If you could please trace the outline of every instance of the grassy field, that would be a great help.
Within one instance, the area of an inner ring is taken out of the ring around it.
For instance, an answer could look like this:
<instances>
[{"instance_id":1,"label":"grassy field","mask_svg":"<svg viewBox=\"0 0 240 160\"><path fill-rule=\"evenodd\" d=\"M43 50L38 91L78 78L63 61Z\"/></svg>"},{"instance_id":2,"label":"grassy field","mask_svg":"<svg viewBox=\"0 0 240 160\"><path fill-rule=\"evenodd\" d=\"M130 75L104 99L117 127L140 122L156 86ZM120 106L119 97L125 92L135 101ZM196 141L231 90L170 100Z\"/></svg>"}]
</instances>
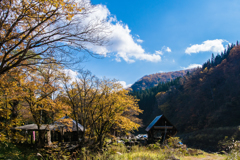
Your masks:
<instances>
[{"instance_id":1,"label":"grassy field","mask_svg":"<svg viewBox=\"0 0 240 160\"><path fill-rule=\"evenodd\" d=\"M227 159L227 157L226 155L214 154L205 153L202 155L180 155L177 153L172 152L172 153L161 151L163 150L160 150L156 151L134 151L129 153L125 153L121 155L117 154L110 155L109 157L101 156L96 158L96 159L100 159L121 160L160 160L171 159L190 160L198 160L202 159L209 160L222 160Z\"/></svg>"},{"instance_id":2,"label":"grassy field","mask_svg":"<svg viewBox=\"0 0 240 160\"><path fill-rule=\"evenodd\" d=\"M201 150L194 149L188 148L187 150L180 148L165 147L161 147L156 145L153 145L153 147L146 147L142 146L142 147L137 146L133 146L130 151L123 145L119 145L115 146L111 146L107 152L103 153L104 154L95 155L95 159L103 160L107 159L112 160L163 160L168 159L173 160L171 159L190 160L198 160L202 159L209 160L224 160L228 158L228 156L214 153L207 153ZM87 156L86 157L87 159L91 159L91 157Z\"/></svg>"},{"instance_id":3,"label":"grassy field","mask_svg":"<svg viewBox=\"0 0 240 160\"><path fill-rule=\"evenodd\" d=\"M134 160L168 160L166 159L172 160L176 159L183 160L236 160L240 159L240 154L239 150L236 150L227 154L208 153L201 150L181 147L177 147L169 143L165 146L158 144L153 144L145 146L140 146L136 145L131 147L126 146L123 144L116 144L116 143L107 146L104 151L96 153L89 152L86 148L76 152L77 158L74 160ZM36 160L41 157L36 157L37 153L41 153L45 158L47 160L67 159L72 159L72 155L68 152L61 151L60 157L58 157L53 154L47 156L42 152L33 149L20 146L16 146L11 144L1 145L0 154L0 158L6 159L5 158L9 159Z\"/></svg>"}]
</instances>

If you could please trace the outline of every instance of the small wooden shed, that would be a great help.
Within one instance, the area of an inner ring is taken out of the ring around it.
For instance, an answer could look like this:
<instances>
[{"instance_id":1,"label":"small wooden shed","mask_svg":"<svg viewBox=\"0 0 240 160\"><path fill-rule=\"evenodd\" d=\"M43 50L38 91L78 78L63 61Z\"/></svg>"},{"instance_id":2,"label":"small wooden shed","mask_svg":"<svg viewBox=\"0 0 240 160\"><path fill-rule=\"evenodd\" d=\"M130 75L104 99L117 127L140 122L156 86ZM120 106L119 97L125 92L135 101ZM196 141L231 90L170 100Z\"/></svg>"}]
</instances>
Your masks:
<instances>
[{"instance_id":1,"label":"small wooden shed","mask_svg":"<svg viewBox=\"0 0 240 160\"><path fill-rule=\"evenodd\" d=\"M58 139L61 143L61 135L63 135L63 127L65 127L64 125L56 124L42 124L39 129L37 125L38 124L29 124L25 125L12 128L12 130L19 131L24 131L25 138L26 137L28 137L28 135L31 135L31 140L30 138L31 144L35 141L35 133L40 132L46 132L48 136L47 137L47 141L49 145L50 145L53 140L53 136L54 137L58 136ZM44 135L44 141L45 143L46 138ZM54 132L54 131L56 131L58 132ZM56 133L54 134L52 133ZM57 136L56 134L57 133Z\"/></svg>"},{"instance_id":2,"label":"small wooden shed","mask_svg":"<svg viewBox=\"0 0 240 160\"><path fill-rule=\"evenodd\" d=\"M177 131L176 127L173 126L167 118L163 115L158 115L160 116L155 117L155 119L150 123L146 129L148 136L148 140L153 141L155 141L161 139L163 141L168 138L173 136L176 135Z\"/></svg>"},{"instance_id":3,"label":"small wooden shed","mask_svg":"<svg viewBox=\"0 0 240 160\"><path fill-rule=\"evenodd\" d=\"M54 124L41 124L40 128L38 128L37 124L28 124L23 126L13 127L12 130L23 131L24 131L25 137L28 137L28 135L31 135L31 142L32 144L34 140L35 142L35 133L40 132L48 133L47 134L47 140L44 134L44 143L46 139L49 145L54 141L57 141L62 142L64 139L64 142L74 142L78 141L77 136L78 138L78 134L82 134L84 129L84 127L80 124L76 125L76 121L66 115L60 119L54 122Z\"/></svg>"}]
</instances>

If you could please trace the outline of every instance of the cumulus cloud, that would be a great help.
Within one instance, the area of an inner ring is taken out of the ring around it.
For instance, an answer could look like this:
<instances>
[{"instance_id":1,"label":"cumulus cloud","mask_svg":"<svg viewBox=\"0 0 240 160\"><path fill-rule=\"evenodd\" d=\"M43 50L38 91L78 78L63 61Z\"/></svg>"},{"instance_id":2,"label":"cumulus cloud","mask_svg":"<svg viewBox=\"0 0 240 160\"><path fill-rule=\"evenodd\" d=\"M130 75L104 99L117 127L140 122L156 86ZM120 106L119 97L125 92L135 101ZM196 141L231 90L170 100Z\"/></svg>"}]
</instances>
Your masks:
<instances>
[{"instance_id":1,"label":"cumulus cloud","mask_svg":"<svg viewBox=\"0 0 240 160\"><path fill-rule=\"evenodd\" d=\"M118 81L118 83L119 83L124 87L122 88L126 89L132 86L132 84L128 84L128 86L125 81Z\"/></svg>"},{"instance_id":2,"label":"cumulus cloud","mask_svg":"<svg viewBox=\"0 0 240 160\"><path fill-rule=\"evenodd\" d=\"M192 46L187 48L185 51L185 53L189 54L194 53L204 52L209 51L215 53L219 53L223 51L224 49L223 42L228 42L228 41L221 39L217 39L213 40L207 40L202 43L203 44L198 44L192 45Z\"/></svg>"},{"instance_id":3,"label":"cumulus cloud","mask_svg":"<svg viewBox=\"0 0 240 160\"><path fill-rule=\"evenodd\" d=\"M109 53L115 53L116 59L117 61L121 61L121 59L126 60L124 61L131 63L136 61L134 60L144 60L153 62L157 62L161 60L161 58L159 55L147 53L145 51L142 47L142 46L136 43L135 42L131 34L130 35L131 30L127 27L129 26L123 24L119 22L115 23L117 24L111 26L112 28L112 36L110 40L110 45L106 47Z\"/></svg>"},{"instance_id":4,"label":"cumulus cloud","mask_svg":"<svg viewBox=\"0 0 240 160\"><path fill-rule=\"evenodd\" d=\"M185 70L188 69L199 68L197 67L201 68L203 66L199 64L191 64L187 67L180 67Z\"/></svg>"},{"instance_id":5,"label":"cumulus cloud","mask_svg":"<svg viewBox=\"0 0 240 160\"><path fill-rule=\"evenodd\" d=\"M128 26L128 25L120 21L118 21L116 17L112 15L108 9L105 5L100 4L95 6L94 11L91 15L89 15L88 21L96 20L104 22L108 29L110 33L107 37L108 41L108 45L100 46L99 46L92 44L88 44L87 47L90 50L96 53L101 55L106 56L110 54L115 56L115 60L119 62L121 62L121 60L131 63L135 62L137 60L143 60L152 62L156 62L161 61L161 57L160 55L155 53L151 54L146 52L139 43L143 43L143 40L141 40L139 35L138 34L136 39L132 36L131 31Z\"/></svg>"}]
</instances>

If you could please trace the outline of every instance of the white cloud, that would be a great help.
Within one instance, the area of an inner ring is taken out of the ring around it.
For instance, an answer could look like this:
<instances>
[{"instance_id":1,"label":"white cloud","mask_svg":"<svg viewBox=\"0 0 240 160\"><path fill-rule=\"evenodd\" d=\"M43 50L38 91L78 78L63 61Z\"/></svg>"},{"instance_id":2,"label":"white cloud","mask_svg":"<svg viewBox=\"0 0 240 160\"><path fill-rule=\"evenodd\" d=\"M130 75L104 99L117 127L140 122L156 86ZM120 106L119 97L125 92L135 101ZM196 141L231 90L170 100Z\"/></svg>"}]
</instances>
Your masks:
<instances>
[{"instance_id":1,"label":"white cloud","mask_svg":"<svg viewBox=\"0 0 240 160\"><path fill-rule=\"evenodd\" d=\"M122 88L126 89L132 86L132 84L128 84L128 86L125 81L118 81L118 83L119 83L124 87Z\"/></svg>"},{"instance_id":2,"label":"white cloud","mask_svg":"<svg viewBox=\"0 0 240 160\"><path fill-rule=\"evenodd\" d=\"M132 36L131 31L128 26L127 24L121 23L123 22L117 20L115 16L113 16L105 5L96 5L94 9L96 11L91 14L88 19L89 22L93 20L103 21L107 27L109 29L110 33L107 37L109 42L108 41L108 45L104 46L99 46L92 44L91 43L87 44L87 48L92 51L98 54L106 56L111 53L115 56L115 60L119 62L122 60L131 63L135 62L137 60L143 60L152 62L156 62L161 61L161 56L157 54L154 54L148 53L144 50L140 44L137 43L142 43L144 41L140 39L139 35L135 35L139 38L136 39Z\"/></svg>"},{"instance_id":3,"label":"white cloud","mask_svg":"<svg viewBox=\"0 0 240 160\"><path fill-rule=\"evenodd\" d=\"M142 43L144 41L140 39L135 40L140 43Z\"/></svg>"},{"instance_id":4,"label":"white cloud","mask_svg":"<svg viewBox=\"0 0 240 160\"><path fill-rule=\"evenodd\" d=\"M168 46L166 49L167 52L171 52L171 50Z\"/></svg>"},{"instance_id":5,"label":"white cloud","mask_svg":"<svg viewBox=\"0 0 240 160\"><path fill-rule=\"evenodd\" d=\"M70 84L75 81L77 80L78 82L79 78L78 77L79 73L76 71L74 71L70 69L63 69L60 71L67 75L70 79L68 83ZM124 81L118 81L118 83L120 83L123 87L124 89L128 88L132 86L132 84L126 84L126 82Z\"/></svg>"},{"instance_id":6,"label":"white cloud","mask_svg":"<svg viewBox=\"0 0 240 160\"><path fill-rule=\"evenodd\" d=\"M175 63L175 60L173 58L172 62Z\"/></svg>"},{"instance_id":7,"label":"white cloud","mask_svg":"<svg viewBox=\"0 0 240 160\"><path fill-rule=\"evenodd\" d=\"M74 71L70 69L62 69L62 71L60 71L70 78L69 83L70 84L75 81L79 79L78 76L79 73L76 71Z\"/></svg>"},{"instance_id":8,"label":"white cloud","mask_svg":"<svg viewBox=\"0 0 240 160\"><path fill-rule=\"evenodd\" d=\"M161 61L161 56L158 54L150 53L144 50L141 44L143 41L138 34L133 36L127 24L125 24L117 19L116 16L112 15L106 6L101 4L97 5L92 5L90 0L76 0L79 4L81 6L84 8L81 14L78 14L72 18L74 26L69 27L67 31L71 34L79 33L83 33L82 36L82 41L79 42L72 40L75 44L70 41L64 42L61 43L67 43L68 45L79 46L90 51L103 56L114 56L115 60L119 62L123 60L130 63L134 62L137 60L143 60L153 62L157 62ZM59 23L57 23L51 28L49 28L49 32L52 33L51 30L54 30L56 26L64 24L68 22L63 18ZM98 39L106 38L108 43L107 45L98 44ZM85 39L91 40L89 42L83 40ZM56 37L61 38L59 33Z\"/></svg>"},{"instance_id":9,"label":"white cloud","mask_svg":"<svg viewBox=\"0 0 240 160\"><path fill-rule=\"evenodd\" d=\"M231 43L229 43L225 45L225 49L227 49L229 44L230 47L231 45Z\"/></svg>"},{"instance_id":10,"label":"white cloud","mask_svg":"<svg viewBox=\"0 0 240 160\"><path fill-rule=\"evenodd\" d=\"M197 67L201 68L203 66L199 64L191 64L187 67L180 67L185 70L188 69L199 68Z\"/></svg>"},{"instance_id":11,"label":"white cloud","mask_svg":"<svg viewBox=\"0 0 240 160\"><path fill-rule=\"evenodd\" d=\"M163 46L161 50L154 51L156 52L153 54L162 55L163 55L165 51L166 52L171 52L171 49L169 47Z\"/></svg>"},{"instance_id":12,"label":"white cloud","mask_svg":"<svg viewBox=\"0 0 240 160\"><path fill-rule=\"evenodd\" d=\"M160 50L154 52L156 53L154 54L163 55L163 52Z\"/></svg>"},{"instance_id":13,"label":"white cloud","mask_svg":"<svg viewBox=\"0 0 240 160\"><path fill-rule=\"evenodd\" d=\"M171 52L171 49L169 47L163 46L162 49L162 51Z\"/></svg>"},{"instance_id":14,"label":"white cloud","mask_svg":"<svg viewBox=\"0 0 240 160\"><path fill-rule=\"evenodd\" d=\"M219 53L223 51L224 49L223 42L227 42L226 40L220 39L217 39L213 40L207 40L202 43L203 44L198 44L192 45L192 46L187 48L185 51L185 53L189 54L194 53L204 52L209 51L215 53Z\"/></svg>"},{"instance_id":15,"label":"white cloud","mask_svg":"<svg viewBox=\"0 0 240 160\"><path fill-rule=\"evenodd\" d=\"M110 39L110 45L106 47L109 53L115 53L116 59L117 60L119 61L121 59L126 60L124 61L131 63L136 61L134 60L144 60L153 62L157 62L161 60L161 58L159 55L146 53L142 46L134 42L132 35L130 34L131 30L127 27L129 26L123 24L119 22L115 23L117 24L111 26L112 28L112 36Z\"/></svg>"}]
</instances>

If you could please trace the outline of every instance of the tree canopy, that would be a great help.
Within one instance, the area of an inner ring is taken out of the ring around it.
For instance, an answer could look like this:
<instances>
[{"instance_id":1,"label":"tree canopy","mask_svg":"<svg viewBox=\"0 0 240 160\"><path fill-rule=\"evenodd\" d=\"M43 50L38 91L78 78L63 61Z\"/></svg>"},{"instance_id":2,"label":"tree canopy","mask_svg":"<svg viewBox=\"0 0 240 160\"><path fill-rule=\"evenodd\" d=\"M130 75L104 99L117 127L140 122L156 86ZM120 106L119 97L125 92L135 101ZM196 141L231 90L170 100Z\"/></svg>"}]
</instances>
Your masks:
<instances>
[{"instance_id":1,"label":"tree canopy","mask_svg":"<svg viewBox=\"0 0 240 160\"><path fill-rule=\"evenodd\" d=\"M17 0L1 0L0 3L0 75L18 66L32 66L37 64L75 62L79 59L75 56L73 60L73 52L78 53L87 49L87 45L91 44L100 45L105 44L106 28L102 22L96 19L93 20L89 19L89 14L94 12L94 6L87 1L66 0L25 0L21 1Z\"/></svg>"}]
</instances>

